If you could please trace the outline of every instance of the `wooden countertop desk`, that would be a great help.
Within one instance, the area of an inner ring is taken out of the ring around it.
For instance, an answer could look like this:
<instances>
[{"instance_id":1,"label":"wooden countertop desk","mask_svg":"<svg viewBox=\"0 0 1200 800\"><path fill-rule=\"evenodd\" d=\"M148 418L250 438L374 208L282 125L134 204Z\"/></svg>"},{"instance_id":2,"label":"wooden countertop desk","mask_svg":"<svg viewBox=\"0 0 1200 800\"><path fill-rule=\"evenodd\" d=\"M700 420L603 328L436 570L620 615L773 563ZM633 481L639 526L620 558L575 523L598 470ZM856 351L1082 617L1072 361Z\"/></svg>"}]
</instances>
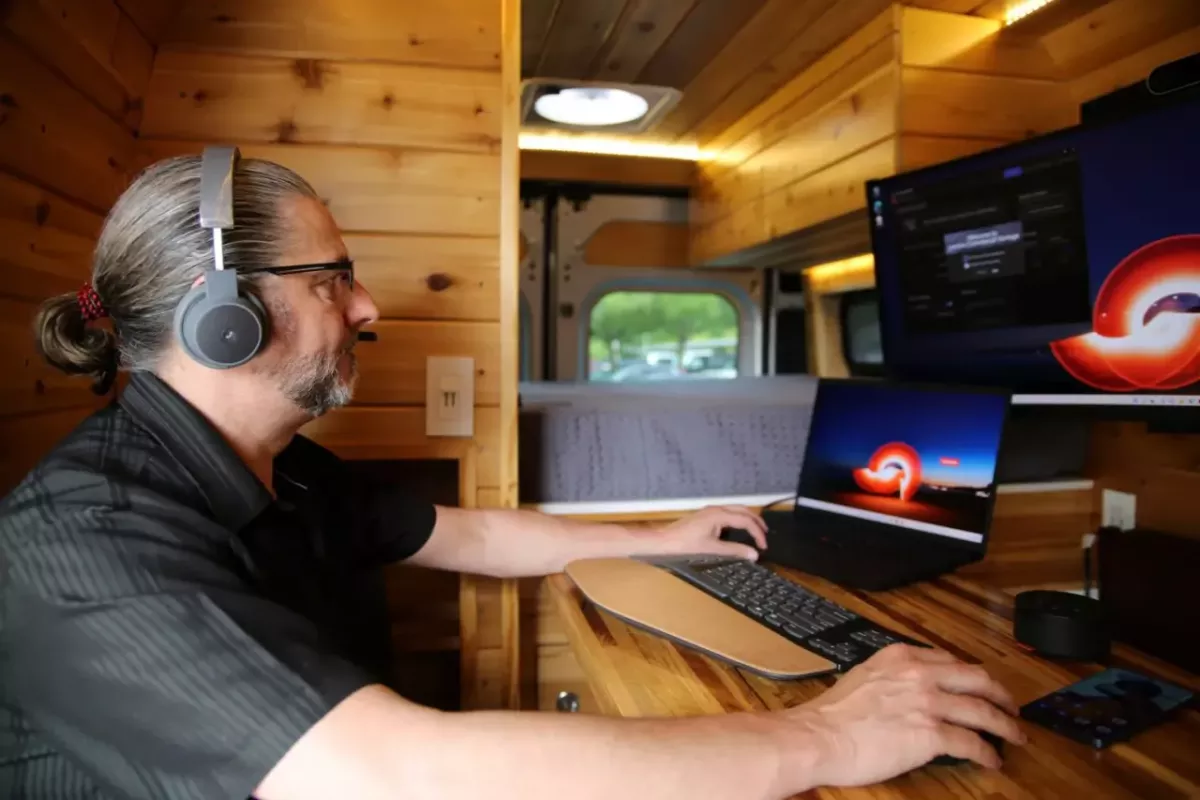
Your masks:
<instances>
[{"instance_id":1,"label":"wooden countertop desk","mask_svg":"<svg viewBox=\"0 0 1200 800\"><path fill-rule=\"evenodd\" d=\"M819 789L806 796L826 798L1087 798L1200 798L1200 711L1191 708L1180 711L1170 722L1138 735L1133 741L1097 751L1027 721L1020 722L1030 739L1023 748L1005 744L1003 767L996 772L970 764L922 768L877 786L849 789ZM625 716L682 716L787 708L814 698L835 681L833 677L777 682L731 666L627 624L587 602L564 573L549 578L548 589L602 714ZM775 566L776 571L875 621L944 649L967 662L983 664L1023 704L1102 669L1098 663L1054 662L1032 655L1015 642L1011 634L1011 596L954 575L879 594L845 590L821 579ZM1200 677L1118 644L1113 650L1111 664L1137 670L1200 691Z\"/></svg>"}]
</instances>

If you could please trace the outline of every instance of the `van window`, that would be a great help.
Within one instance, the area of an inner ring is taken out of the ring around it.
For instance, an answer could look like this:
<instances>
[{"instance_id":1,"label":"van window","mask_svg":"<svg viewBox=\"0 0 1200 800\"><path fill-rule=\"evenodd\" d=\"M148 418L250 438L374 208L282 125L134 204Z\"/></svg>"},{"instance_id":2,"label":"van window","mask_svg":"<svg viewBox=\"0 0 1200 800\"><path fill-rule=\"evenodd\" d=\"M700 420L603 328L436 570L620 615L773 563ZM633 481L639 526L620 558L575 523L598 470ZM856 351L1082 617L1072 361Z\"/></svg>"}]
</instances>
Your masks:
<instances>
[{"instance_id":1,"label":"van window","mask_svg":"<svg viewBox=\"0 0 1200 800\"><path fill-rule=\"evenodd\" d=\"M593 306L590 313L587 374L590 381L621 382L726 378L735 378L738 373L738 313L733 303L720 294L682 291L615 291L603 295Z\"/></svg>"},{"instance_id":2,"label":"van window","mask_svg":"<svg viewBox=\"0 0 1200 800\"><path fill-rule=\"evenodd\" d=\"M845 293L841 299L841 322L844 355L851 375L856 376L881 375L883 371L883 357L877 292L873 289Z\"/></svg>"}]
</instances>

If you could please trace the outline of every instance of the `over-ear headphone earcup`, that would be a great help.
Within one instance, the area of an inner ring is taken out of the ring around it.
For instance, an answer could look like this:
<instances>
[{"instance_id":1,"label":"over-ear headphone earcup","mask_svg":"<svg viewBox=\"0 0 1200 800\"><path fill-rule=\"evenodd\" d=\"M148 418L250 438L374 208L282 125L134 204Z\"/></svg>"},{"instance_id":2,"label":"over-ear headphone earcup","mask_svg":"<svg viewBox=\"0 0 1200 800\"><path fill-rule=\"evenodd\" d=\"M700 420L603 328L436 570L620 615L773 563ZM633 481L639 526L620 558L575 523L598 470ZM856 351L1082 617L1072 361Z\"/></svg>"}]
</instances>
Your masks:
<instances>
[{"instance_id":1,"label":"over-ear headphone earcup","mask_svg":"<svg viewBox=\"0 0 1200 800\"><path fill-rule=\"evenodd\" d=\"M175 332L186 352L197 361L209 367L219 369L235 367L247 362L264 349L267 337L267 315L263 306L256 296L240 293L231 298L215 301L210 297L208 283L201 283L190 290L177 307L174 322Z\"/></svg>"}]
</instances>

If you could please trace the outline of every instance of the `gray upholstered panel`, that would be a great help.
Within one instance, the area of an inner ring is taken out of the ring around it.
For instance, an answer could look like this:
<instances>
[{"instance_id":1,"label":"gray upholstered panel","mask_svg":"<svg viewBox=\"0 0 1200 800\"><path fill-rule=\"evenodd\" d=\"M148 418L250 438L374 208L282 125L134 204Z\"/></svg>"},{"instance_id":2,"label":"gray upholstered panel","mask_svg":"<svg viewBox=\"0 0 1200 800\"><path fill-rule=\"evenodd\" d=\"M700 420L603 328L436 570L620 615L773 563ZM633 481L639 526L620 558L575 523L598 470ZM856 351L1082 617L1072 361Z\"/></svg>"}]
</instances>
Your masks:
<instances>
[{"instance_id":1,"label":"gray upholstered panel","mask_svg":"<svg viewBox=\"0 0 1200 800\"><path fill-rule=\"evenodd\" d=\"M524 384L521 388L520 447L521 502L625 500L629 499L710 497L735 494L780 493L794 491L807 434L816 382L808 376L629 384Z\"/></svg>"}]
</instances>

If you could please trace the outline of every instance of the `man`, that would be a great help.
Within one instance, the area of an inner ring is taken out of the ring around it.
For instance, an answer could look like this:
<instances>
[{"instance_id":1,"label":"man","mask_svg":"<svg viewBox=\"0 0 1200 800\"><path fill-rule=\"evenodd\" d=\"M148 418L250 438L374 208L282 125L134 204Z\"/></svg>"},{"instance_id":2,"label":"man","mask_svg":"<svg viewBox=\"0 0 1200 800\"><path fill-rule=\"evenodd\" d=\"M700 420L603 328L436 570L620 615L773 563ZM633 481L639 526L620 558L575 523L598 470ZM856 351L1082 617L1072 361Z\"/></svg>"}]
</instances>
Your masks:
<instances>
[{"instance_id":1,"label":"man","mask_svg":"<svg viewBox=\"0 0 1200 800\"><path fill-rule=\"evenodd\" d=\"M387 645L378 570L391 561L498 576L544 575L586 556L695 551L754 555L753 549L718 539L722 526L742 527L763 544L762 520L742 508L713 508L654 531L571 523L527 512L437 507L404 498L395 487L363 485L332 454L296 434L305 422L349 401L355 380L355 337L378 313L366 289L353 280L352 265L332 217L303 178L269 161L242 160L231 173L235 225L219 240L199 224L200 158L161 161L139 176L111 210L97 245L91 282L78 292L47 301L37 321L41 350L52 365L109 385L118 361L134 373L116 403L92 416L41 462L0 507L0 553L4 570L0 622L0 795L8 797L262 798L266 800L409 797L782 797L819 785L861 784L885 779L947 753L998 767L998 757L971 728L1022 742L1010 696L983 672L939 651L892 647L850 673L816 702L786 711L676 720L630 720L514 712L442 712L412 704L386 687ZM257 298L269 320L265 347L242 365L215 370L181 342L174 322L178 308L202 291L216 254L240 274L244 296ZM111 317L111 331L91 323Z\"/></svg>"}]
</instances>

